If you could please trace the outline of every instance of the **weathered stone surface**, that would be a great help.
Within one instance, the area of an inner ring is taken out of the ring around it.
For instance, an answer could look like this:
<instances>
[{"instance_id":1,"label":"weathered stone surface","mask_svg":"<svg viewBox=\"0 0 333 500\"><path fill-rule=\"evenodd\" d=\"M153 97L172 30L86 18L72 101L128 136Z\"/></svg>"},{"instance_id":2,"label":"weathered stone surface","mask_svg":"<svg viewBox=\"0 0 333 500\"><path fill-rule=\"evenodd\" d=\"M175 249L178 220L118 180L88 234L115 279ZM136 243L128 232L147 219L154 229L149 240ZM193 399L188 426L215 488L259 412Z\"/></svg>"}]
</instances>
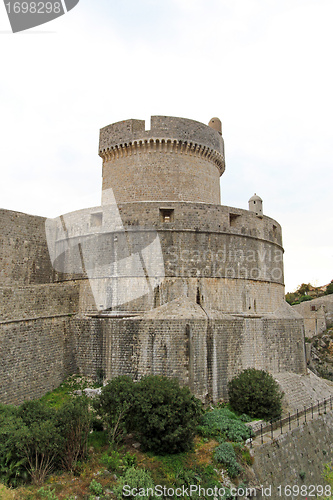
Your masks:
<instances>
[{"instance_id":1,"label":"weathered stone surface","mask_svg":"<svg viewBox=\"0 0 333 500\"><path fill-rule=\"evenodd\" d=\"M254 367L276 372L306 373L302 317L284 301L282 229L275 220L255 212L220 205L219 179L224 170L224 144L219 130L191 120L160 116L152 118L151 129L146 131L142 120L127 120L101 129L100 154L103 159L103 190L114 193L118 205L112 205L110 195L102 206L70 213L48 222L46 231L44 218L2 210L0 214L0 402L16 404L39 396L59 384L68 374L76 372L98 378L103 374L108 379L125 373L136 379L150 373L176 377L199 397L227 398L227 382L243 368ZM147 249L155 239L159 242L164 268L163 273L150 275L150 271L160 257L154 245L149 253ZM146 284L147 291L127 299L134 281L141 291ZM116 271L120 258L126 263L120 276ZM52 264L49 256L46 235L52 236L50 245ZM145 267L134 266L133 254Z\"/></svg>"},{"instance_id":2,"label":"weathered stone surface","mask_svg":"<svg viewBox=\"0 0 333 500\"><path fill-rule=\"evenodd\" d=\"M265 497L258 494L256 498L269 498L276 500L283 498L289 498L296 499L301 497L300 493L297 495L283 489L288 486L295 487L304 485L308 487L308 495L302 495L309 498L317 496L317 485L327 485L323 477L323 464L331 461L333 457L333 412L331 411L305 423L291 431L287 432L270 442L254 448L254 462L253 469L255 473L257 484L272 488L271 495ZM315 485L310 497L309 485ZM281 485L280 494L278 489Z\"/></svg>"}]
</instances>

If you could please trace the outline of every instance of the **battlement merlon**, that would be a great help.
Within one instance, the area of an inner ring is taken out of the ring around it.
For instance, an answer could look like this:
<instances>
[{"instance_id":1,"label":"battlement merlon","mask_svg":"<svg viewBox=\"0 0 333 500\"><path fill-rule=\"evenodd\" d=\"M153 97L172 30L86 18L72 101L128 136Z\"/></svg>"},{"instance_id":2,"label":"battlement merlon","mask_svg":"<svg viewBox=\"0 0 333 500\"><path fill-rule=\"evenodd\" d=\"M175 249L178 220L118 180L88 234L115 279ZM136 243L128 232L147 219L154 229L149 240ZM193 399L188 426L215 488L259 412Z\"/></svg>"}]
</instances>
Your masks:
<instances>
[{"instance_id":1,"label":"battlement merlon","mask_svg":"<svg viewBox=\"0 0 333 500\"><path fill-rule=\"evenodd\" d=\"M221 176L225 168L224 153L224 142L221 133L217 130L209 126L197 121L183 118L164 116L151 116L151 130L145 130L145 120L130 119L111 124L105 127L100 130L99 155L103 158L111 150L122 148L140 141L157 141L167 143L176 141L184 147L184 145L189 146L193 149L207 151L207 156L218 158L220 174Z\"/></svg>"}]
</instances>

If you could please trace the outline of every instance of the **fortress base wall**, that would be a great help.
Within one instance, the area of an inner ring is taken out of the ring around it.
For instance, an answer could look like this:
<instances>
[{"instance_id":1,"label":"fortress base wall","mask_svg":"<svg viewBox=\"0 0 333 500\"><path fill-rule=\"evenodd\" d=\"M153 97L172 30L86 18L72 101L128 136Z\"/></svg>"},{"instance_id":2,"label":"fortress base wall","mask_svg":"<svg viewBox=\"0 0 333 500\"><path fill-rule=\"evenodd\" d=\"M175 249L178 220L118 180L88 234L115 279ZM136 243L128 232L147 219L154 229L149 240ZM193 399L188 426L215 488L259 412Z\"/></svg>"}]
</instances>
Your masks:
<instances>
[{"instance_id":1,"label":"fortress base wall","mask_svg":"<svg viewBox=\"0 0 333 500\"><path fill-rule=\"evenodd\" d=\"M73 343L73 337L70 332L69 324L70 320L67 316L58 318L40 319L27 321L13 322L0 325L0 343L1 347L0 368L0 403L17 405L26 400L37 398L59 386L68 375L76 371Z\"/></svg>"},{"instance_id":2,"label":"fortress base wall","mask_svg":"<svg viewBox=\"0 0 333 500\"><path fill-rule=\"evenodd\" d=\"M239 317L224 315L222 319L213 315L204 317L197 314L191 314L186 318L148 318L142 317L73 319L72 324L75 330L76 366L82 375L95 376L103 372L106 380L121 375L128 375L137 380L146 374L163 375L177 378L182 385L188 385L197 397L204 399L209 395L213 400L227 399L227 382L245 368L251 367L267 370L273 373L288 370L301 374L306 372L302 320L294 320L279 318Z\"/></svg>"},{"instance_id":3,"label":"fortress base wall","mask_svg":"<svg viewBox=\"0 0 333 500\"><path fill-rule=\"evenodd\" d=\"M78 286L74 283L36 285L13 287L0 287L0 345L1 349L0 364L0 403L13 404L19 404L26 400L37 398L58 386L66 376L76 371L74 337L71 332L70 323L70 317L78 311Z\"/></svg>"},{"instance_id":4,"label":"fortress base wall","mask_svg":"<svg viewBox=\"0 0 333 500\"><path fill-rule=\"evenodd\" d=\"M122 304L112 308L112 301L107 302L107 306L113 310L136 312L143 312L151 310L171 302L181 296L186 296L193 302L199 301L202 307L216 310L224 313L237 314L259 314L274 313L284 302L284 287L280 284L253 280L220 278L187 277L166 277L161 284L155 287L153 293L144 295L130 302L126 302L126 298ZM85 279L76 282L80 289L79 309L81 313L96 313L99 308L92 293L89 280ZM112 289L112 280L102 278L95 282L96 296L108 297L108 289ZM119 288L126 291L126 286L119 286L117 296L118 300L120 296ZM146 278L142 278L143 284L146 283ZM121 278L118 278L118 283L121 283ZM295 313L295 317L299 316Z\"/></svg>"},{"instance_id":5,"label":"fortress base wall","mask_svg":"<svg viewBox=\"0 0 333 500\"><path fill-rule=\"evenodd\" d=\"M48 283L52 282L54 272L50 261L45 232L45 218L21 213L0 209L0 285L5 286L11 286L15 283L21 285Z\"/></svg>"}]
</instances>

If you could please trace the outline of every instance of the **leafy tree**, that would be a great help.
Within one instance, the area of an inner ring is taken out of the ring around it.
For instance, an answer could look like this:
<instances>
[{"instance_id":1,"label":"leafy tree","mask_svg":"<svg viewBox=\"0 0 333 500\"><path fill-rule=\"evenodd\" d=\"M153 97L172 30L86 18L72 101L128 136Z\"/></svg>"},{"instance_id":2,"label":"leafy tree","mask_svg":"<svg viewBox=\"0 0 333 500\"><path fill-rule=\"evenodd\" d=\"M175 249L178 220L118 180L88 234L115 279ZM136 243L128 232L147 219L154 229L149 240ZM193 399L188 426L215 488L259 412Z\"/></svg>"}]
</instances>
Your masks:
<instances>
[{"instance_id":1,"label":"leafy tree","mask_svg":"<svg viewBox=\"0 0 333 500\"><path fill-rule=\"evenodd\" d=\"M292 293L290 292L286 294L285 297L286 302L287 302L291 305L296 301L298 296L297 295L296 293Z\"/></svg>"},{"instance_id":2,"label":"leafy tree","mask_svg":"<svg viewBox=\"0 0 333 500\"><path fill-rule=\"evenodd\" d=\"M60 451L61 463L65 469L71 471L75 470L78 462L86 457L88 437L90 429L90 423L91 419L89 411L87 398L81 397L66 402L58 411L58 415L57 426L64 439L63 445Z\"/></svg>"},{"instance_id":3,"label":"leafy tree","mask_svg":"<svg viewBox=\"0 0 333 500\"><path fill-rule=\"evenodd\" d=\"M21 418L17 418L17 408L14 407L1 405L0 408L0 481L5 484L15 487L26 481L29 477L25 466L26 460L20 452L16 438L16 435L20 430L24 424Z\"/></svg>"},{"instance_id":4,"label":"leafy tree","mask_svg":"<svg viewBox=\"0 0 333 500\"><path fill-rule=\"evenodd\" d=\"M313 288L311 284L309 283L307 284L303 283L303 284L299 286L297 290L297 294L301 296L305 295Z\"/></svg>"},{"instance_id":5,"label":"leafy tree","mask_svg":"<svg viewBox=\"0 0 333 500\"><path fill-rule=\"evenodd\" d=\"M44 421L55 419L56 413L54 409L49 407L43 403L39 400L32 400L24 402L20 407L19 405L17 412L17 416L21 418L25 425L29 427L33 424Z\"/></svg>"},{"instance_id":6,"label":"leafy tree","mask_svg":"<svg viewBox=\"0 0 333 500\"><path fill-rule=\"evenodd\" d=\"M106 426L109 433L111 442L119 440L130 430L133 425L133 418L136 396L136 389L135 384L129 376L119 376L109 381L107 385L102 388L101 395L94 399L94 407L102 419Z\"/></svg>"},{"instance_id":7,"label":"leafy tree","mask_svg":"<svg viewBox=\"0 0 333 500\"><path fill-rule=\"evenodd\" d=\"M325 294L327 295L332 294L333 294L333 279L328 286L327 286Z\"/></svg>"},{"instance_id":8,"label":"leafy tree","mask_svg":"<svg viewBox=\"0 0 333 500\"><path fill-rule=\"evenodd\" d=\"M136 429L142 434L140 439L145 449L160 454L168 454L177 453L188 450L192 445L196 426L202 413L202 405L201 401L194 397L187 387L180 387L178 380L160 376L146 376L137 385L137 397L135 419Z\"/></svg>"},{"instance_id":9,"label":"leafy tree","mask_svg":"<svg viewBox=\"0 0 333 500\"><path fill-rule=\"evenodd\" d=\"M32 482L38 485L42 484L46 477L54 467L58 453L63 443L63 439L53 420L32 423L30 427L23 425L16 433L15 438L19 449L22 455L26 460L26 466L31 476Z\"/></svg>"},{"instance_id":10,"label":"leafy tree","mask_svg":"<svg viewBox=\"0 0 333 500\"><path fill-rule=\"evenodd\" d=\"M251 368L243 371L228 383L228 389L229 401L233 409L239 413L243 412L253 417L261 418L267 420L277 418L281 416L282 410L281 402L283 395L277 383L269 373L263 370L259 370Z\"/></svg>"}]
</instances>

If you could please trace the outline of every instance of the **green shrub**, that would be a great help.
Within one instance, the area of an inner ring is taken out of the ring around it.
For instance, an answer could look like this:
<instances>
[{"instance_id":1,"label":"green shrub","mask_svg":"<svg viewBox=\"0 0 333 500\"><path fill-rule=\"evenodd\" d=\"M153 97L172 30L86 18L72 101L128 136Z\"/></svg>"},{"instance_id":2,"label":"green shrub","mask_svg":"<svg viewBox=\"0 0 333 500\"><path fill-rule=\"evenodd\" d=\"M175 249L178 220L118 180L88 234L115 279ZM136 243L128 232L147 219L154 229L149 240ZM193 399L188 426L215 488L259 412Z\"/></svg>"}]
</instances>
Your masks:
<instances>
[{"instance_id":1,"label":"green shrub","mask_svg":"<svg viewBox=\"0 0 333 500\"><path fill-rule=\"evenodd\" d=\"M153 481L149 472L142 469L137 469L133 467L126 470L125 474L119 480L117 485L114 489L114 493L117 499L123 499L123 488L126 487L127 488L125 499L133 500L138 497L143 500L147 500L155 498L162 498L154 496L154 490L155 486ZM133 496L127 493L127 491L131 490L136 487L138 491L138 496ZM152 491L148 491L148 495L144 494L141 495L140 493L147 493L147 489L150 489Z\"/></svg>"},{"instance_id":2,"label":"green shrub","mask_svg":"<svg viewBox=\"0 0 333 500\"><path fill-rule=\"evenodd\" d=\"M137 463L137 459L136 455L129 453L131 452L126 452L126 453L123 458L123 463L125 468L128 468L135 467Z\"/></svg>"},{"instance_id":3,"label":"green shrub","mask_svg":"<svg viewBox=\"0 0 333 500\"><path fill-rule=\"evenodd\" d=\"M299 299L300 304L301 302L313 300L313 297L306 295L301 296Z\"/></svg>"},{"instance_id":4,"label":"green shrub","mask_svg":"<svg viewBox=\"0 0 333 500\"><path fill-rule=\"evenodd\" d=\"M32 481L36 484L41 484L50 470L54 467L59 450L63 442L63 439L56 426L55 411L45 407L39 401L28 401L15 410L15 411L9 407L6 411L2 409L0 417L0 460L1 476L4 482L13 486L17 486L28 479L28 473Z\"/></svg>"},{"instance_id":5,"label":"green shrub","mask_svg":"<svg viewBox=\"0 0 333 500\"><path fill-rule=\"evenodd\" d=\"M202 405L201 401L194 397L187 387L180 387L179 382L174 379L170 379L160 376L146 376L137 385L137 397L135 419L136 428L141 434L140 441L145 449L161 455L177 453L190 449L193 443L196 426L202 413Z\"/></svg>"},{"instance_id":6,"label":"green shrub","mask_svg":"<svg viewBox=\"0 0 333 500\"><path fill-rule=\"evenodd\" d=\"M49 420L45 421L32 423L30 427L24 426L16 433L15 438L17 441L17 445L22 455L26 460L29 473L34 484L41 485L44 481L46 476L54 468L56 460L64 440L56 426L54 421Z\"/></svg>"},{"instance_id":7,"label":"green shrub","mask_svg":"<svg viewBox=\"0 0 333 500\"><path fill-rule=\"evenodd\" d=\"M102 389L102 393L94 402L94 406L98 414L103 420L109 431L111 443L118 440L131 430L135 430L140 433L140 441L145 449L159 454L176 453L189 449L192 445L196 426L202 412L202 402L194 397L187 387L180 388L178 381L160 376L146 376L140 382L134 383L129 377L121 376L112 380Z\"/></svg>"},{"instance_id":8,"label":"green shrub","mask_svg":"<svg viewBox=\"0 0 333 500\"><path fill-rule=\"evenodd\" d=\"M244 414L240 415L239 420L243 421L241 422L247 423L251 422L253 419L249 416L247 414L243 413Z\"/></svg>"},{"instance_id":9,"label":"green shrub","mask_svg":"<svg viewBox=\"0 0 333 500\"><path fill-rule=\"evenodd\" d=\"M87 445L90 428L90 416L87 398L81 397L67 401L57 412L58 417L57 422L57 426L64 439L62 447L60 451L60 457L62 465L66 470L74 471L81 460L85 459L87 452Z\"/></svg>"},{"instance_id":10,"label":"green shrub","mask_svg":"<svg viewBox=\"0 0 333 500\"><path fill-rule=\"evenodd\" d=\"M100 483L93 479L90 484L89 487L89 489L94 495L99 496L103 494L103 487Z\"/></svg>"},{"instance_id":11,"label":"green shrub","mask_svg":"<svg viewBox=\"0 0 333 500\"><path fill-rule=\"evenodd\" d=\"M87 446L87 440L90 427L90 420L87 401L83 398L67 401L57 410L48 406L40 401L29 401L24 403L19 407L15 409L11 407L0 407L0 478L4 483L15 486L27 481L30 475L32 482L39 485L43 482L47 474L53 469L61 466L68 470L74 470L81 460L85 457Z\"/></svg>"},{"instance_id":12,"label":"green shrub","mask_svg":"<svg viewBox=\"0 0 333 500\"><path fill-rule=\"evenodd\" d=\"M106 452L102 454L101 459L102 464L106 467L108 471L116 471L121 467L123 462L121 458L120 453L116 450L112 450L108 453Z\"/></svg>"},{"instance_id":13,"label":"green shrub","mask_svg":"<svg viewBox=\"0 0 333 500\"><path fill-rule=\"evenodd\" d=\"M17 416L21 418L25 425L29 427L33 424L49 420L55 420L57 415L56 410L47 406L39 400L32 400L30 401L25 401L22 405L18 407Z\"/></svg>"},{"instance_id":14,"label":"green shrub","mask_svg":"<svg viewBox=\"0 0 333 500\"><path fill-rule=\"evenodd\" d=\"M109 381L102 389L101 395L95 398L93 404L95 409L105 424L107 428L111 442L119 441L132 427L135 402L136 385L129 376L119 376Z\"/></svg>"},{"instance_id":15,"label":"green shrub","mask_svg":"<svg viewBox=\"0 0 333 500\"><path fill-rule=\"evenodd\" d=\"M16 487L28 480L29 476L26 469L26 460L20 451L16 437L16 435L24 425L22 419L17 417L17 408L9 407L11 406L6 407L2 405L0 407L0 481L5 484L14 487Z\"/></svg>"},{"instance_id":16,"label":"green shrub","mask_svg":"<svg viewBox=\"0 0 333 500\"><path fill-rule=\"evenodd\" d=\"M200 424L197 429L198 432L205 437L221 437L223 436L231 441L238 442L248 439L253 435L252 429L247 426L232 412L226 408L218 408L204 414L201 419Z\"/></svg>"},{"instance_id":17,"label":"green shrub","mask_svg":"<svg viewBox=\"0 0 333 500\"><path fill-rule=\"evenodd\" d=\"M243 470L237 461L236 455L233 447L231 443L221 443L215 450L214 454L214 458L219 462L225 465L230 476L230 477L234 477L240 474Z\"/></svg>"},{"instance_id":18,"label":"green shrub","mask_svg":"<svg viewBox=\"0 0 333 500\"><path fill-rule=\"evenodd\" d=\"M258 370L251 368L245 370L229 382L228 386L229 402L233 409L239 413L244 412L252 417L262 418L266 420L273 419L280 417L282 412L281 402L283 395L277 383L270 374L262 370Z\"/></svg>"},{"instance_id":19,"label":"green shrub","mask_svg":"<svg viewBox=\"0 0 333 500\"><path fill-rule=\"evenodd\" d=\"M41 488L38 490L38 494L39 494L41 498L48 500L58 500L58 498L55 494L55 489L51 490L50 488L46 489L45 488Z\"/></svg>"}]
</instances>

